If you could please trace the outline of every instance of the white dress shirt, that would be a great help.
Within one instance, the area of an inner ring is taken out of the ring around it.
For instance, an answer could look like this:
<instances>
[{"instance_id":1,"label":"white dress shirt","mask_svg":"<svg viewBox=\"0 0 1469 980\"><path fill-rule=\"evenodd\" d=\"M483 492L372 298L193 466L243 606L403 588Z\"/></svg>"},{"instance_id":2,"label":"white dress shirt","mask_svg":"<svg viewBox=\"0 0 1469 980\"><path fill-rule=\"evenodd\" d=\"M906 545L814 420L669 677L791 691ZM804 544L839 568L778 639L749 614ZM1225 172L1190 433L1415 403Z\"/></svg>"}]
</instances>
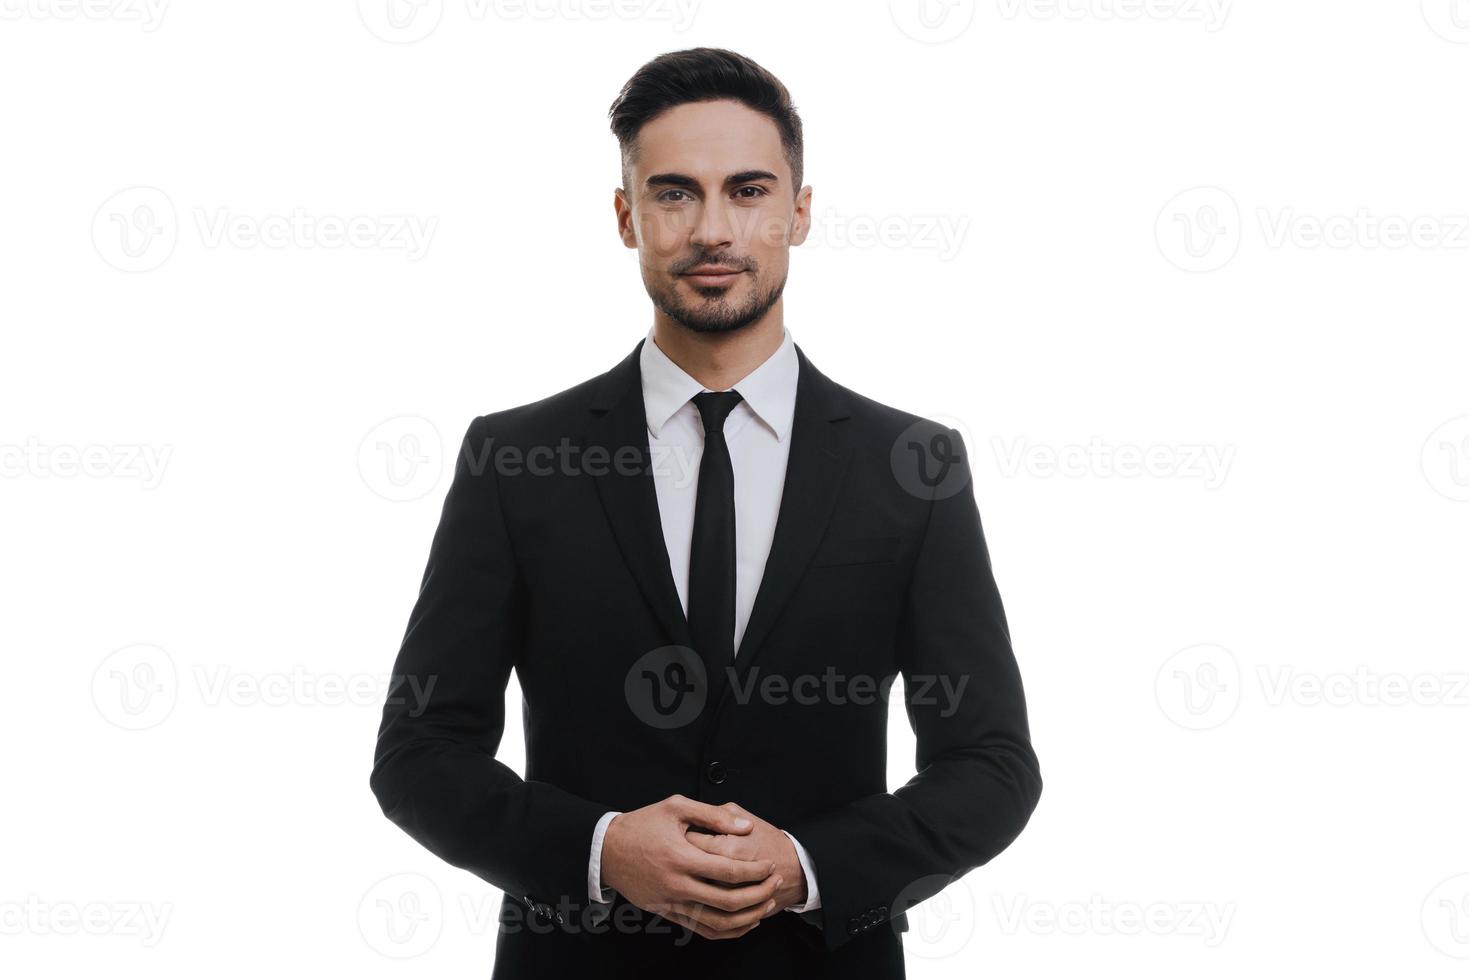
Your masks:
<instances>
[{"instance_id":1,"label":"white dress shirt","mask_svg":"<svg viewBox=\"0 0 1469 980\"><path fill-rule=\"evenodd\" d=\"M794 412L799 363L788 328L777 351L735 384L742 397L727 417L724 428L734 475L736 555L735 649L743 636L772 543L784 484ZM656 345L652 328L640 352L640 368L654 478L664 541L680 600L687 615L689 569L699 461L703 452L704 428L692 396L709 390L681 369ZM593 831L587 887L592 901L610 904L614 893L600 884L601 849L607 826L621 810L604 813ZM807 901L786 910L802 913L820 909L820 898L809 853L788 832L807 882Z\"/></svg>"}]
</instances>

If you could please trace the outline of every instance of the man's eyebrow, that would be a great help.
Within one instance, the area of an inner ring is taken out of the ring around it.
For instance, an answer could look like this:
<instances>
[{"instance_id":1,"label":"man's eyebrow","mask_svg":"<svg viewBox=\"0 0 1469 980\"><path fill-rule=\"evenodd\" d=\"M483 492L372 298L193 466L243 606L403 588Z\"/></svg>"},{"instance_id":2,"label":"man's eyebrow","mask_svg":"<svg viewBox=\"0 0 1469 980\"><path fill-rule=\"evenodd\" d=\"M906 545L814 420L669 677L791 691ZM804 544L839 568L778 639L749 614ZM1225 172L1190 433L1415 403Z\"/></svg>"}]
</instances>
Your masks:
<instances>
[{"instance_id":1,"label":"man's eyebrow","mask_svg":"<svg viewBox=\"0 0 1469 980\"><path fill-rule=\"evenodd\" d=\"M645 181L645 187L666 186L692 188L697 188L700 184L692 177L685 174L671 172L651 175ZM754 182L778 182L778 176L766 170L752 169L731 174L724 179L723 183L726 187Z\"/></svg>"}]
</instances>

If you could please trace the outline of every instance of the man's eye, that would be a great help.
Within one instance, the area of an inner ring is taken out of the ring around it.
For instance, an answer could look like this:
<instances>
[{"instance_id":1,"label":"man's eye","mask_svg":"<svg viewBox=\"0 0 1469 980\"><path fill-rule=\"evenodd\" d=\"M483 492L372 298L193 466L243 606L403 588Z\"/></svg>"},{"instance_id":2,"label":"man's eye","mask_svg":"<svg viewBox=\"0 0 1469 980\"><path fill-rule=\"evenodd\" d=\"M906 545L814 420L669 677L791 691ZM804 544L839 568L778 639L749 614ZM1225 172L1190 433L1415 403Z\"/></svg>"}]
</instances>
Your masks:
<instances>
[{"instance_id":1,"label":"man's eye","mask_svg":"<svg viewBox=\"0 0 1469 980\"><path fill-rule=\"evenodd\" d=\"M765 195L767 193L764 188L757 185L747 185L740 188L736 193L738 194L748 190L757 192L753 195L748 197L751 198Z\"/></svg>"},{"instance_id":2,"label":"man's eye","mask_svg":"<svg viewBox=\"0 0 1469 980\"><path fill-rule=\"evenodd\" d=\"M667 202L672 200L669 196L675 194L686 195L685 191L677 189L673 189L664 192L659 196L659 200Z\"/></svg>"}]
</instances>

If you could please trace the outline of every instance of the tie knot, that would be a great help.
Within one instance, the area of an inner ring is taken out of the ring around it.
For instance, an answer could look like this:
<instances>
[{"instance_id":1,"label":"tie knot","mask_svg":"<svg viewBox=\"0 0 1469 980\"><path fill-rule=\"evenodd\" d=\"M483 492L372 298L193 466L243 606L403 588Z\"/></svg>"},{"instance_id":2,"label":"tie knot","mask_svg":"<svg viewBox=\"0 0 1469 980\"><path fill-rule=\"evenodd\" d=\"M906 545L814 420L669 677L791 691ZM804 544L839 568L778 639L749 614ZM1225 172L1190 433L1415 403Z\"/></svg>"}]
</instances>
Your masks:
<instances>
[{"instance_id":1,"label":"tie knot","mask_svg":"<svg viewBox=\"0 0 1469 980\"><path fill-rule=\"evenodd\" d=\"M702 392L696 395L692 399L699 413L706 434L721 433L727 416L743 398L737 390L732 389L727 391L713 392Z\"/></svg>"}]
</instances>

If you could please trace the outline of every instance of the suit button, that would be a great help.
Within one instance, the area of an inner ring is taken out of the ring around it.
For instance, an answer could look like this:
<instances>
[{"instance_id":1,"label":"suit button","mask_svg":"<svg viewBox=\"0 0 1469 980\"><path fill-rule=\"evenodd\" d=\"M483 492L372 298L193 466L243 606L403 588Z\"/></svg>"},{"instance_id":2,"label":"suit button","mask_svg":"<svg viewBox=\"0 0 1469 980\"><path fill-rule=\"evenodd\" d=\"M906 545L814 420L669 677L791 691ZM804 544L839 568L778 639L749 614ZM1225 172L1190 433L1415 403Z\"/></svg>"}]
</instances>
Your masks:
<instances>
[{"instance_id":1,"label":"suit button","mask_svg":"<svg viewBox=\"0 0 1469 980\"><path fill-rule=\"evenodd\" d=\"M847 931L851 934L855 934L859 932L861 928L860 919L854 915L847 922Z\"/></svg>"},{"instance_id":2,"label":"suit button","mask_svg":"<svg viewBox=\"0 0 1469 980\"><path fill-rule=\"evenodd\" d=\"M710 782L717 785L723 783L727 777L727 772L724 766L721 762L710 762L706 769L706 776Z\"/></svg>"}]
</instances>

